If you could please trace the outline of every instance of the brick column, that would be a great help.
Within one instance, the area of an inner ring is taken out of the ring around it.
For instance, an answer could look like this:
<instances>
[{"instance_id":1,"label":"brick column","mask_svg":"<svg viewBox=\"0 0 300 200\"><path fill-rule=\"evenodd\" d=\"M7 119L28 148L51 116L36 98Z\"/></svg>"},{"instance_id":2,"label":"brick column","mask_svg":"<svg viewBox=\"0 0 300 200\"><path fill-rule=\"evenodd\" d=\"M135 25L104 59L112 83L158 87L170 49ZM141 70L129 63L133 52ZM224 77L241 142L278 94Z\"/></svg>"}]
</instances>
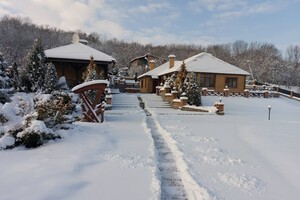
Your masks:
<instances>
[{"instance_id":1,"label":"brick column","mask_svg":"<svg viewBox=\"0 0 300 200\"><path fill-rule=\"evenodd\" d=\"M224 115L224 103L217 102L214 104L214 108L215 106L217 108L217 112L215 112L219 115Z\"/></svg>"},{"instance_id":2,"label":"brick column","mask_svg":"<svg viewBox=\"0 0 300 200\"><path fill-rule=\"evenodd\" d=\"M249 91L250 90L246 89L244 91L244 97L249 98Z\"/></svg>"},{"instance_id":3,"label":"brick column","mask_svg":"<svg viewBox=\"0 0 300 200\"><path fill-rule=\"evenodd\" d=\"M264 98L268 98L269 96L269 92L268 91L264 91L264 95L263 93Z\"/></svg>"},{"instance_id":4,"label":"brick column","mask_svg":"<svg viewBox=\"0 0 300 200\"><path fill-rule=\"evenodd\" d=\"M181 107L185 106L186 105L187 105L188 98L184 96L182 97L180 97L181 103Z\"/></svg>"},{"instance_id":5,"label":"brick column","mask_svg":"<svg viewBox=\"0 0 300 200\"><path fill-rule=\"evenodd\" d=\"M206 88L202 88L202 96L207 96L207 90L209 89Z\"/></svg>"},{"instance_id":6,"label":"brick column","mask_svg":"<svg viewBox=\"0 0 300 200\"><path fill-rule=\"evenodd\" d=\"M229 90L230 89L226 88L224 90L224 97L228 97L229 95Z\"/></svg>"}]
</instances>

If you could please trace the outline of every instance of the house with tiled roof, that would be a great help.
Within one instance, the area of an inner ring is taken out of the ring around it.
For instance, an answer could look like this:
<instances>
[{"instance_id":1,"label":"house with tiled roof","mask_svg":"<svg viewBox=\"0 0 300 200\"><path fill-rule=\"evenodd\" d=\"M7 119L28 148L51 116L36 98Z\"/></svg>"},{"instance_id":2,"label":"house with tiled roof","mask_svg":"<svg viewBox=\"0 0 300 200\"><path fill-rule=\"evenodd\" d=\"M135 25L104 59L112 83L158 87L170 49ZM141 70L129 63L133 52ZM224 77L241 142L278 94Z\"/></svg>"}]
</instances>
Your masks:
<instances>
[{"instance_id":1,"label":"house with tiled roof","mask_svg":"<svg viewBox=\"0 0 300 200\"><path fill-rule=\"evenodd\" d=\"M91 56L92 56L96 65L98 73L100 71L104 79L108 79L108 67L115 65L116 59L110 56L87 45L87 40L81 40L78 38L71 44L67 45L45 50L46 60L47 62L51 62L55 65L58 77L66 76L65 77L70 88L83 82L82 77L83 72L84 72L89 64Z\"/></svg>"},{"instance_id":2,"label":"house with tiled roof","mask_svg":"<svg viewBox=\"0 0 300 200\"><path fill-rule=\"evenodd\" d=\"M200 88L206 88L217 91L223 91L225 87L229 89L230 92L241 92L245 90L246 77L250 75L249 73L214 56L205 52L203 52L196 55L186 59L182 61L175 60L176 56L172 55L169 56L169 61L143 74L138 77L140 81L140 91L143 93L154 93L157 86L164 82L165 78L179 71L183 62L185 63L186 70L189 72L195 72L199 83Z\"/></svg>"}]
</instances>

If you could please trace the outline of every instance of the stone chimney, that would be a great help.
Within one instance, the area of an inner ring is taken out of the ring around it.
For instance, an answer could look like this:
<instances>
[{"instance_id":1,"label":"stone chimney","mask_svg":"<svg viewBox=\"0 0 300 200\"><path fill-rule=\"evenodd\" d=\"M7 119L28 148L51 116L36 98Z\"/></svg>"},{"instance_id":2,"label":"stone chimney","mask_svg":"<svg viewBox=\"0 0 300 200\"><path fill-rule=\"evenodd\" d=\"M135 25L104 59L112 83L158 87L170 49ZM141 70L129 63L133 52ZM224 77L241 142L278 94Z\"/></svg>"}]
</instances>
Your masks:
<instances>
[{"instance_id":1,"label":"stone chimney","mask_svg":"<svg viewBox=\"0 0 300 200\"><path fill-rule=\"evenodd\" d=\"M174 67L175 57L177 56L173 55L170 55L168 56L169 60L169 68L170 68Z\"/></svg>"},{"instance_id":2,"label":"stone chimney","mask_svg":"<svg viewBox=\"0 0 300 200\"><path fill-rule=\"evenodd\" d=\"M155 67L155 61L154 60L150 60L149 63L149 70L153 70Z\"/></svg>"}]
</instances>

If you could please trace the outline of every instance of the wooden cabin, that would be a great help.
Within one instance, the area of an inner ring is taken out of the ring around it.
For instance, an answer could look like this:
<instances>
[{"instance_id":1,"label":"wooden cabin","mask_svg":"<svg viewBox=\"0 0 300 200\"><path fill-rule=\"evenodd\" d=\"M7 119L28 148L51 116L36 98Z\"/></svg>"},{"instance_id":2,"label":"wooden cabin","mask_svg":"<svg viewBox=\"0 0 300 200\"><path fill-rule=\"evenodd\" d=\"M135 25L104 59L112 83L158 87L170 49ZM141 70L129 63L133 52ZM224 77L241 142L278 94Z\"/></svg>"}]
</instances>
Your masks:
<instances>
[{"instance_id":1,"label":"wooden cabin","mask_svg":"<svg viewBox=\"0 0 300 200\"><path fill-rule=\"evenodd\" d=\"M163 84L166 78L179 71L182 64L184 61L187 72L192 72L196 73L200 88L205 88L216 91L221 92L226 88L228 88L230 92L243 92L245 88L246 81L246 77L250 75L249 73L237 67L217 58L206 52L203 52L196 55L186 59L182 61L176 61L174 55L169 55L169 61L145 73L138 77L140 81L140 89L141 93L154 93L156 89L156 86Z\"/></svg>"},{"instance_id":2,"label":"wooden cabin","mask_svg":"<svg viewBox=\"0 0 300 200\"><path fill-rule=\"evenodd\" d=\"M108 68L114 65L116 61L114 58L106 54L88 46L86 40L81 40L77 39L71 44L50 49L46 50L45 51L46 58L46 62L51 62L55 65L58 77L66 76L65 77L69 87L72 87L79 84L83 82L82 77L83 72L84 72L89 64L91 55L92 56L97 67L97 71L103 75L103 79L108 79Z\"/></svg>"}]
</instances>

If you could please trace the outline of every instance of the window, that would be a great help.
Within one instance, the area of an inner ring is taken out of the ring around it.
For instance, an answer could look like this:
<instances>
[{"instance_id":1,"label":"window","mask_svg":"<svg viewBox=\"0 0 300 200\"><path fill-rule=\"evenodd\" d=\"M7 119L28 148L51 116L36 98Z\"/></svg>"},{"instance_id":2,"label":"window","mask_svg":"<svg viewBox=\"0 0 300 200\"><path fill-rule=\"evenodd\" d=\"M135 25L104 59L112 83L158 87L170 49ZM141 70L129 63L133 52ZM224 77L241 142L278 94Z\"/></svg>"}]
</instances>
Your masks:
<instances>
[{"instance_id":1,"label":"window","mask_svg":"<svg viewBox=\"0 0 300 200\"><path fill-rule=\"evenodd\" d=\"M215 75L213 74L201 74L200 77L200 87L215 87Z\"/></svg>"},{"instance_id":2,"label":"window","mask_svg":"<svg viewBox=\"0 0 300 200\"><path fill-rule=\"evenodd\" d=\"M225 85L229 87L230 88L237 88L237 78L226 78L225 83Z\"/></svg>"},{"instance_id":3,"label":"window","mask_svg":"<svg viewBox=\"0 0 300 200\"><path fill-rule=\"evenodd\" d=\"M141 88L145 87L143 86L144 84L144 80L142 78L141 83Z\"/></svg>"}]
</instances>

